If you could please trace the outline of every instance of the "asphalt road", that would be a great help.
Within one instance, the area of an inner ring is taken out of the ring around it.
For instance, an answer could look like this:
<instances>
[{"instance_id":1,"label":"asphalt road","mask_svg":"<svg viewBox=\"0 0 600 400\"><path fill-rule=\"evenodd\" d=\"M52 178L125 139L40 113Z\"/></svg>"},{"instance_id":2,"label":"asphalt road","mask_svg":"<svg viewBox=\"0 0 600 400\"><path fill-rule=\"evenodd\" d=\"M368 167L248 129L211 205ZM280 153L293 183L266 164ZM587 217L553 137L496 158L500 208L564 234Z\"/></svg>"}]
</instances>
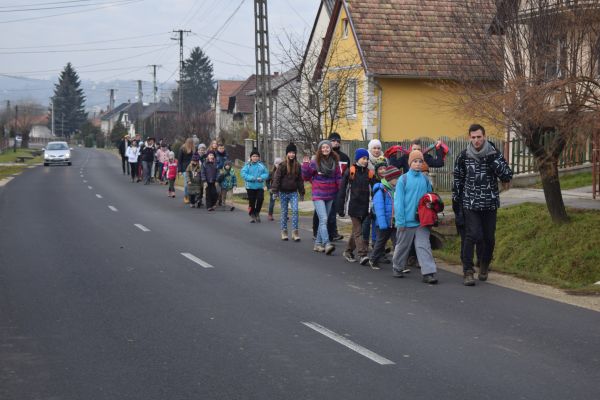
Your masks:
<instances>
[{"instance_id":1,"label":"asphalt road","mask_svg":"<svg viewBox=\"0 0 600 400\"><path fill-rule=\"evenodd\" d=\"M333 257L313 253L309 232L304 231L301 243L281 242L277 223L250 224L244 211L210 213L185 207L180 199L167 199L165 186L134 184L120 172L120 161L108 153L78 148L74 151L73 166L29 169L0 190L0 399L438 399L600 399L600 314L488 284L465 289L457 276L441 271L439 286L424 285L415 271L406 279L392 279L390 271L376 271L343 261L339 247Z\"/></svg>"}]
</instances>

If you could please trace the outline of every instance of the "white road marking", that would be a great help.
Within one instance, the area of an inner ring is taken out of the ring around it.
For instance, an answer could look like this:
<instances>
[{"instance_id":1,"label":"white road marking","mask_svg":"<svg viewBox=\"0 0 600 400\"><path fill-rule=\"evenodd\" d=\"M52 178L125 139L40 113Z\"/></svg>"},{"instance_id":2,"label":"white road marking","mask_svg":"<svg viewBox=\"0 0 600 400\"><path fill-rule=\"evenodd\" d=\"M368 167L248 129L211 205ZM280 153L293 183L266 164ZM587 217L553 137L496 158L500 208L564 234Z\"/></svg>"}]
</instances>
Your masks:
<instances>
[{"instance_id":1,"label":"white road marking","mask_svg":"<svg viewBox=\"0 0 600 400\"><path fill-rule=\"evenodd\" d=\"M110 205L107 207L111 210L115 212L118 212L117 208L113 207L115 206Z\"/></svg>"},{"instance_id":2,"label":"white road marking","mask_svg":"<svg viewBox=\"0 0 600 400\"><path fill-rule=\"evenodd\" d=\"M83 183L87 183L88 181L87 180L83 180Z\"/></svg>"},{"instance_id":3,"label":"white road marking","mask_svg":"<svg viewBox=\"0 0 600 400\"><path fill-rule=\"evenodd\" d=\"M365 348L342 336L316 323L312 322L302 322L302 324L335 341L350 349L375 362L381 365L394 365L394 362L379 355Z\"/></svg>"},{"instance_id":4,"label":"white road marking","mask_svg":"<svg viewBox=\"0 0 600 400\"><path fill-rule=\"evenodd\" d=\"M92 186L88 186L88 189L92 190L94 188Z\"/></svg>"},{"instance_id":5,"label":"white road marking","mask_svg":"<svg viewBox=\"0 0 600 400\"><path fill-rule=\"evenodd\" d=\"M104 198L101 196L103 195L98 194L96 194L96 197L100 199Z\"/></svg>"},{"instance_id":6,"label":"white road marking","mask_svg":"<svg viewBox=\"0 0 600 400\"><path fill-rule=\"evenodd\" d=\"M7 177L1 180L0 181L0 187L2 187L6 185L8 183L13 179L15 178L12 177Z\"/></svg>"},{"instance_id":7,"label":"white road marking","mask_svg":"<svg viewBox=\"0 0 600 400\"><path fill-rule=\"evenodd\" d=\"M193 255L189 253L181 253L181 255L182 255L190 260L195 263L203 267L204 268L214 268L214 266L213 266Z\"/></svg>"},{"instance_id":8,"label":"white road marking","mask_svg":"<svg viewBox=\"0 0 600 400\"><path fill-rule=\"evenodd\" d=\"M144 232L150 232L150 229L149 229L144 226L140 224L134 224L134 226L135 226Z\"/></svg>"},{"instance_id":9,"label":"white road marking","mask_svg":"<svg viewBox=\"0 0 600 400\"><path fill-rule=\"evenodd\" d=\"M36 167L35 165L34 165L26 167L29 169L37 168Z\"/></svg>"}]
</instances>

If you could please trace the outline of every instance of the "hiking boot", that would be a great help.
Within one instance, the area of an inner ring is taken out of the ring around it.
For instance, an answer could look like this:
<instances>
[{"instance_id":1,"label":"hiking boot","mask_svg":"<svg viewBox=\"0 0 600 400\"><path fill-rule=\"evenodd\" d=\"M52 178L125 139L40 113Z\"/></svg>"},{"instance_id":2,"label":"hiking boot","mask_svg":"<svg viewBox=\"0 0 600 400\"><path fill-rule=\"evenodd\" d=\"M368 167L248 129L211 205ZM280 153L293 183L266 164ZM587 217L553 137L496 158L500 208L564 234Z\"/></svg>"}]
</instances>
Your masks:
<instances>
[{"instance_id":1,"label":"hiking boot","mask_svg":"<svg viewBox=\"0 0 600 400\"><path fill-rule=\"evenodd\" d=\"M284 241L288 241L288 231L286 230L282 230L281 233L281 239Z\"/></svg>"},{"instance_id":2,"label":"hiking boot","mask_svg":"<svg viewBox=\"0 0 600 400\"><path fill-rule=\"evenodd\" d=\"M471 270L467 270L469 271L464 272L464 276L463 285L466 286L475 286L474 272Z\"/></svg>"},{"instance_id":3,"label":"hiking boot","mask_svg":"<svg viewBox=\"0 0 600 400\"><path fill-rule=\"evenodd\" d=\"M335 246L333 244L329 243L325 246L325 253L326 255L330 255L334 252L335 248Z\"/></svg>"},{"instance_id":4,"label":"hiking boot","mask_svg":"<svg viewBox=\"0 0 600 400\"><path fill-rule=\"evenodd\" d=\"M398 278L404 278L404 273L401 271L399 271L395 269L393 269L393 277Z\"/></svg>"},{"instance_id":5,"label":"hiking boot","mask_svg":"<svg viewBox=\"0 0 600 400\"><path fill-rule=\"evenodd\" d=\"M352 252L347 250L345 250L342 255L347 261L352 263L356 262L356 260Z\"/></svg>"},{"instance_id":6,"label":"hiking boot","mask_svg":"<svg viewBox=\"0 0 600 400\"><path fill-rule=\"evenodd\" d=\"M361 256L359 261L360 265L366 266L369 262L369 257L367 256Z\"/></svg>"},{"instance_id":7,"label":"hiking boot","mask_svg":"<svg viewBox=\"0 0 600 400\"><path fill-rule=\"evenodd\" d=\"M344 237L345 236L338 234L340 233L337 233L332 236L332 241L338 241L343 239Z\"/></svg>"},{"instance_id":8,"label":"hiking boot","mask_svg":"<svg viewBox=\"0 0 600 400\"><path fill-rule=\"evenodd\" d=\"M323 246L319 244L315 244L314 248L312 249L316 252L325 252L325 247L323 247Z\"/></svg>"},{"instance_id":9,"label":"hiking boot","mask_svg":"<svg viewBox=\"0 0 600 400\"><path fill-rule=\"evenodd\" d=\"M437 277L436 279L435 274L432 273L430 274L423 275L422 279L423 283L430 284L437 284L438 282Z\"/></svg>"},{"instance_id":10,"label":"hiking boot","mask_svg":"<svg viewBox=\"0 0 600 400\"><path fill-rule=\"evenodd\" d=\"M250 223L256 223L256 216L254 215L249 216L251 217Z\"/></svg>"},{"instance_id":11,"label":"hiking boot","mask_svg":"<svg viewBox=\"0 0 600 400\"><path fill-rule=\"evenodd\" d=\"M189 196L184 196L184 204L189 204L190 200L189 202Z\"/></svg>"},{"instance_id":12,"label":"hiking boot","mask_svg":"<svg viewBox=\"0 0 600 400\"><path fill-rule=\"evenodd\" d=\"M299 231L300 230L296 229L292 231L292 240L296 242L300 241L301 240L299 235Z\"/></svg>"},{"instance_id":13,"label":"hiking boot","mask_svg":"<svg viewBox=\"0 0 600 400\"><path fill-rule=\"evenodd\" d=\"M480 267L478 275L478 279L481 281L486 281L488 277L489 265L489 263L485 262L481 262L480 265Z\"/></svg>"},{"instance_id":14,"label":"hiking boot","mask_svg":"<svg viewBox=\"0 0 600 400\"><path fill-rule=\"evenodd\" d=\"M381 269L377 262L373 261L374 260L369 260L369 265L372 270L379 270Z\"/></svg>"}]
</instances>

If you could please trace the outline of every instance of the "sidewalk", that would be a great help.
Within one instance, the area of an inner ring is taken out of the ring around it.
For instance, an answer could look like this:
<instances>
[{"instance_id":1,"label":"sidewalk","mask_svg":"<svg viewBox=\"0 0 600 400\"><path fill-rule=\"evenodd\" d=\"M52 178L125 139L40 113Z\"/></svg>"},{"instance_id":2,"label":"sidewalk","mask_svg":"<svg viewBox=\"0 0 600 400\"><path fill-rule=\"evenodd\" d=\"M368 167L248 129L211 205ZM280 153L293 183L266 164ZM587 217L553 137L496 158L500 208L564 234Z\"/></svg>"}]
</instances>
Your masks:
<instances>
[{"instance_id":1,"label":"sidewalk","mask_svg":"<svg viewBox=\"0 0 600 400\"><path fill-rule=\"evenodd\" d=\"M543 189L525 188L512 188L500 194L500 199L501 207L507 207L527 202L546 204ZM562 191L564 203L568 207L593 210L600 210L600 200L594 200L592 197L592 185L584 187Z\"/></svg>"}]
</instances>

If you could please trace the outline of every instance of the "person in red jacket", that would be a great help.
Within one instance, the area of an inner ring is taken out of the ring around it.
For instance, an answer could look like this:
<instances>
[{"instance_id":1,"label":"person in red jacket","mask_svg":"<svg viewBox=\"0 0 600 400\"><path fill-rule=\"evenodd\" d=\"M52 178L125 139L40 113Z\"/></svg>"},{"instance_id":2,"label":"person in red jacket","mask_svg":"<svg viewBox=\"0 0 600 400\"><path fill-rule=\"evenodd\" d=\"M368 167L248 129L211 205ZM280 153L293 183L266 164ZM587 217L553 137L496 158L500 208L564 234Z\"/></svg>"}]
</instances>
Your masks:
<instances>
[{"instance_id":1,"label":"person in red jacket","mask_svg":"<svg viewBox=\"0 0 600 400\"><path fill-rule=\"evenodd\" d=\"M175 158L174 152L169 152L168 161L164 164L163 169L163 178L167 179L169 185L168 188L168 197L175 198L175 190L174 186L178 171L178 162Z\"/></svg>"}]
</instances>

